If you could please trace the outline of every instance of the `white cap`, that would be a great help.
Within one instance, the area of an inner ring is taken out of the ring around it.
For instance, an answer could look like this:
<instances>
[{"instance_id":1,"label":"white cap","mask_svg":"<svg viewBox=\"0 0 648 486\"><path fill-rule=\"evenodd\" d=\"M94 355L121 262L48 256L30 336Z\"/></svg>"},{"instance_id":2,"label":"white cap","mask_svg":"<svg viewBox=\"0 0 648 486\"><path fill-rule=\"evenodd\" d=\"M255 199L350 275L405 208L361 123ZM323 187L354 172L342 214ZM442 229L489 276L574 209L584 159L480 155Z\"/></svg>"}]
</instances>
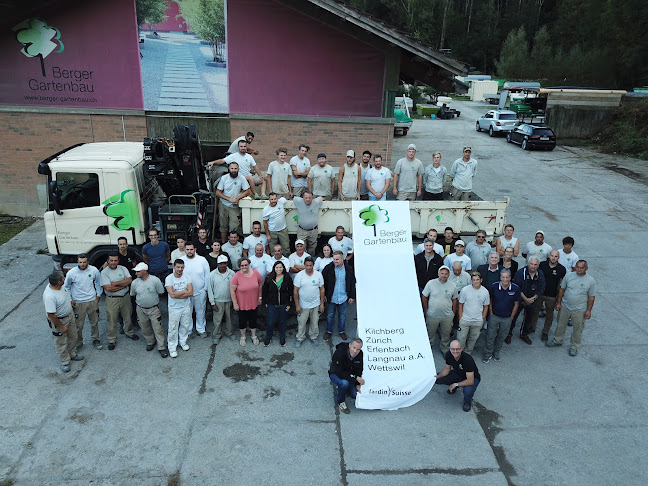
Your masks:
<instances>
[{"instance_id":1,"label":"white cap","mask_svg":"<svg viewBox=\"0 0 648 486\"><path fill-rule=\"evenodd\" d=\"M463 240L458 240L455 242L455 246L457 245L461 245L465 247L466 245Z\"/></svg>"},{"instance_id":2,"label":"white cap","mask_svg":"<svg viewBox=\"0 0 648 486\"><path fill-rule=\"evenodd\" d=\"M149 266L145 263L141 262L134 267L134 271L136 272L144 270L148 270Z\"/></svg>"},{"instance_id":3,"label":"white cap","mask_svg":"<svg viewBox=\"0 0 648 486\"><path fill-rule=\"evenodd\" d=\"M305 245L305 244L304 240L300 239L298 239L295 241L295 245L296 245L300 244Z\"/></svg>"},{"instance_id":4,"label":"white cap","mask_svg":"<svg viewBox=\"0 0 648 486\"><path fill-rule=\"evenodd\" d=\"M439 268L439 272L438 270L439 274L441 270L445 269L449 271L450 273L451 271L451 270L448 266L444 265L443 265Z\"/></svg>"},{"instance_id":5,"label":"white cap","mask_svg":"<svg viewBox=\"0 0 648 486\"><path fill-rule=\"evenodd\" d=\"M228 261L228 257L224 255L219 255L217 258L217 263L227 263Z\"/></svg>"},{"instance_id":6,"label":"white cap","mask_svg":"<svg viewBox=\"0 0 648 486\"><path fill-rule=\"evenodd\" d=\"M545 236L545 233L541 230L537 230L535 234L537 235L538 234L543 234L541 235Z\"/></svg>"},{"instance_id":7,"label":"white cap","mask_svg":"<svg viewBox=\"0 0 648 486\"><path fill-rule=\"evenodd\" d=\"M355 157L355 152L352 150L348 150L346 154L346 156Z\"/></svg>"},{"instance_id":8,"label":"white cap","mask_svg":"<svg viewBox=\"0 0 648 486\"><path fill-rule=\"evenodd\" d=\"M410 144L409 144L407 149L409 150L410 149L417 150L416 147L416 145L412 143Z\"/></svg>"}]
</instances>

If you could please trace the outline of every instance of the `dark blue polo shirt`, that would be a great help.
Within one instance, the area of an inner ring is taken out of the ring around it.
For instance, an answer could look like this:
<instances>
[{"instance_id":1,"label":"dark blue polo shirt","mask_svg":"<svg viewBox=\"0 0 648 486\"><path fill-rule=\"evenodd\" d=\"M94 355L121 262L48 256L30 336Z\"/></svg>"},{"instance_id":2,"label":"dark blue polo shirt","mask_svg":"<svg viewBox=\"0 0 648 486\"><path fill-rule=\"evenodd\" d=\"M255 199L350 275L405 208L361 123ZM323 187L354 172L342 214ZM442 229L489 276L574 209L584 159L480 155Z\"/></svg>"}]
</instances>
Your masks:
<instances>
[{"instance_id":1,"label":"dark blue polo shirt","mask_svg":"<svg viewBox=\"0 0 648 486\"><path fill-rule=\"evenodd\" d=\"M511 317L511 316L515 302L521 301L521 295L520 288L515 284L511 283L508 289L502 287L500 282L497 282L492 285L490 290L491 298L491 303L494 315L498 317L507 318Z\"/></svg>"}]
</instances>

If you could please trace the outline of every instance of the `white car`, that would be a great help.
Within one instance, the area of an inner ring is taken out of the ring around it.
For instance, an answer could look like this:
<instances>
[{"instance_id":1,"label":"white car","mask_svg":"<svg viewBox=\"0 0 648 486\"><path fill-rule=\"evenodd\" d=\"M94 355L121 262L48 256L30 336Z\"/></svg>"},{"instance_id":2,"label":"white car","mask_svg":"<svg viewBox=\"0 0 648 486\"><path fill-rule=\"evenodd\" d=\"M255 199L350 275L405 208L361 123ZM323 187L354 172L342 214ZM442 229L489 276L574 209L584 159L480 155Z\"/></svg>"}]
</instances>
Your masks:
<instances>
[{"instance_id":1,"label":"white car","mask_svg":"<svg viewBox=\"0 0 648 486\"><path fill-rule=\"evenodd\" d=\"M498 132L509 132L515 129L520 123L515 112L508 110L490 110L476 121L476 129L479 133L483 130L487 131L491 137L495 136Z\"/></svg>"}]
</instances>

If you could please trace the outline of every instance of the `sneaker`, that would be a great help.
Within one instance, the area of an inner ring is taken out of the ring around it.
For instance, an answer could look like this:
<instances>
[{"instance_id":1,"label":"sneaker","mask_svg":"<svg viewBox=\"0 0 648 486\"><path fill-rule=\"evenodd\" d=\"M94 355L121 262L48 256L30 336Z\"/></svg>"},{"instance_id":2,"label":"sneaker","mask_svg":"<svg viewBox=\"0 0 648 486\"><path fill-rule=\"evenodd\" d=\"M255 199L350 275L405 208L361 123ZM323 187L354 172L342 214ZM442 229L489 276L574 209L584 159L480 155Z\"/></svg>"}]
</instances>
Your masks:
<instances>
[{"instance_id":1,"label":"sneaker","mask_svg":"<svg viewBox=\"0 0 648 486\"><path fill-rule=\"evenodd\" d=\"M302 341L297 340L295 344L296 349L297 348L301 347L302 343Z\"/></svg>"},{"instance_id":2,"label":"sneaker","mask_svg":"<svg viewBox=\"0 0 648 486\"><path fill-rule=\"evenodd\" d=\"M488 364L491 358L491 356L484 356L482 360L482 362L486 364L487 362Z\"/></svg>"},{"instance_id":3,"label":"sneaker","mask_svg":"<svg viewBox=\"0 0 648 486\"><path fill-rule=\"evenodd\" d=\"M332 334L328 332L326 332L323 336L323 340L326 341L331 338Z\"/></svg>"},{"instance_id":4,"label":"sneaker","mask_svg":"<svg viewBox=\"0 0 648 486\"><path fill-rule=\"evenodd\" d=\"M493 360L496 362L499 362L500 360L500 356L498 354L494 354L493 356Z\"/></svg>"},{"instance_id":5,"label":"sneaker","mask_svg":"<svg viewBox=\"0 0 648 486\"><path fill-rule=\"evenodd\" d=\"M578 353L578 352L577 348L571 347L569 350L569 355L573 357L575 357Z\"/></svg>"},{"instance_id":6,"label":"sneaker","mask_svg":"<svg viewBox=\"0 0 648 486\"><path fill-rule=\"evenodd\" d=\"M70 370L71 369L69 365L61 365L61 367L60 368L63 373L68 373Z\"/></svg>"},{"instance_id":7,"label":"sneaker","mask_svg":"<svg viewBox=\"0 0 648 486\"><path fill-rule=\"evenodd\" d=\"M116 346L116 344L114 343L109 343L108 345L108 349L110 350L114 350Z\"/></svg>"},{"instance_id":8,"label":"sneaker","mask_svg":"<svg viewBox=\"0 0 648 486\"><path fill-rule=\"evenodd\" d=\"M169 354L170 357L175 358L179 355L178 354L177 351L171 351Z\"/></svg>"},{"instance_id":9,"label":"sneaker","mask_svg":"<svg viewBox=\"0 0 648 486\"><path fill-rule=\"evenodd\" d=\"M265 340L264 343L264 347L269 347L269 346L271 342L271 340Z\"/></svg>"},{"instance_id":10,"label":"sneaker","mask_svg":"<svg viewBox=\"0 0 648 486\"><path fill-rule=\"evenodd\" d=\"M71 357L71 360L74 361L80 361L84 360L84 356L78 354L73 357Z\"/></svg>"},{"instance_id":11,"label":"sneaker","mask_svg":"<svg viewBox=\"0 0 648 486\"><path fill-rule=\"evenodd\" d=\"M349 414L350 412L350 411L345 402L341 402L343 403L338 404L338 407L341 412L345 414Z\"/></svg>"},{"instance_id":12,"label":"sneaker","mask_svg":"<svg viewBox=\"0 0 648 486\"><path fill-rule=\"evenodd\" d=\"M546 342L548 341L548 333L542 333L541 336L541 341Z\"/></svg>"},{"instance_id":13,"label":"sneaker","mask_svg":"<svg viewBox=\"0 0 648 486\"><path fill-rule=\"evenodd\" d=\"M212 339L212 344L215 345L219 344L220 340L220 338L216 338L216 337Z\"/></svg>"},{"instance_id":14,"label":"sneaker","mask_svg":"<svg viewBox=\"0 0 648 486\"><path fill-rule=\"evenodd\" d=\"M464 402L463 407L463 411L465 412L469 412L471 409L471 402Z\"/></svg>"},{"instance_id":15,"label":"sneaker","mask_svg":"<svg viewBox=\"0 0 648 486\"><path fill-rule=\"evenodd\" d=\"M180 344L181 349L184 351L188 351L190 348L188 344Z\"/></svg>"},{"instance_id":16,"label":"sneaker","mask_svg":"<svg viewBox=\"0 0 648 486\"><path fill-rule=\"evenodd\" d=\"M319 345L319 341L316 337L315 339L312 339L311 342L313 346L317 346Z\"/></svg>"},{"instance_id":17,"label":"sneaker","mask_svg":"<svg viewBox=\"0 0 648 486\"><path fill-rule=\"evenodd\" d=\"M200 338L204 338L203 339L208 337L207 333L205 332L199 333L201 332L197 333L197 334Z\"/></svg>"},{"instance_id":18,"label":"sneaker","mask_svg":"<svg viewBox=\"0 0 648 486\"><path fill-rule=\"evenodd\" d=\"M104 349L100 341L98 340L94 340L93 343L94 348L98 350Z\"/></svg>"},{"instance_id":19,"label":"sneaker","mask_svg":"<svg viewBox=\"0 0 648 486\"><path fill-rule=\"evenodd\" d=\"M562 346L562 343L558 343L554 341L556 340L550 340L552 341L548 341L544 344L548 347L555 347Z\"/></svg>"},{"instance_id":20,"label":"sneaker","mask_svg":"<svg viewBox=\"0 0 648 486\"><path fill-rule=\"evenodd\" d=\"M161 350L159 350L159 352L162 358L167 358L169 356L169 352L165 349Z\"/></svg>"}]
</instances>

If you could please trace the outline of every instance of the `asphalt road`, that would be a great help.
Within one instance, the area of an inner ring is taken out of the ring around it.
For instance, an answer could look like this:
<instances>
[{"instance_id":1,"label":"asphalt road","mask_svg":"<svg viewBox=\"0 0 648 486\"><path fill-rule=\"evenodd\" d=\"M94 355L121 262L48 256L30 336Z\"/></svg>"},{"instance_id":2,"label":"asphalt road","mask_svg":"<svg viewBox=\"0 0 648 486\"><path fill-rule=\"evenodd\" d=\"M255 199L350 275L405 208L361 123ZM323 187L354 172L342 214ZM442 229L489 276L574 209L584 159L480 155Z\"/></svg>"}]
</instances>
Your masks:
<instances>
[{"instance_id":1,"label":"asphalt road","mask_svg":"<svg viewBox=\"0 0 648 486\"><path fill-rule=\"evenodd\" d=\"M576 238L575 252L587 261L599 287L592 317L587 324L578 357L569 357L566 347L547 349L536 336L531 347L516 339L504 349L500 363L478 364L483 380L476 393L474 411L463 413L460 397L446 395L444 386L436 386L419 404L399 411L363 411L352 407L350 416L337 413L326 372L333 345L293 347L294 329L287 348L246 346L227 340L212 348L210 340L190 339L191 349L174 360L144 351L145 344L119 337L116 351L94 350L89 344L89 324L83 362L72 364L72 373L61 375L45 319L41 296L51 264L48 256L36 253L45 246L42 220L0 248L0 385L3 406L0 410L0 478L21 484L156 485L160 484L297 485L424 485L448 482L457 485L644 485L643 458L648 447L647 414L648 303L642 297L648 278L639 270L647 264L646 177L640 161L603 156L589 149L559 146L552 152L529 152L474 130L475 118L489 106L457 102L463 114L458 120L417 120L408 135L394 140L394 163L412 141L418 145L420 159L429 164L433 150L440 150L447 168L467 144L480 164L474 190L484 199L511 197L508 216L523 244L540 228L547 234L547 242L556 248L567 233ZM347 322L355 334L353 305ZM102 305L100 328L105 329L105 313ZM442 364L440 353L435 346L436 362ZM388 297L390 289L375 289Z\"/></svg>"}]
</instances>

